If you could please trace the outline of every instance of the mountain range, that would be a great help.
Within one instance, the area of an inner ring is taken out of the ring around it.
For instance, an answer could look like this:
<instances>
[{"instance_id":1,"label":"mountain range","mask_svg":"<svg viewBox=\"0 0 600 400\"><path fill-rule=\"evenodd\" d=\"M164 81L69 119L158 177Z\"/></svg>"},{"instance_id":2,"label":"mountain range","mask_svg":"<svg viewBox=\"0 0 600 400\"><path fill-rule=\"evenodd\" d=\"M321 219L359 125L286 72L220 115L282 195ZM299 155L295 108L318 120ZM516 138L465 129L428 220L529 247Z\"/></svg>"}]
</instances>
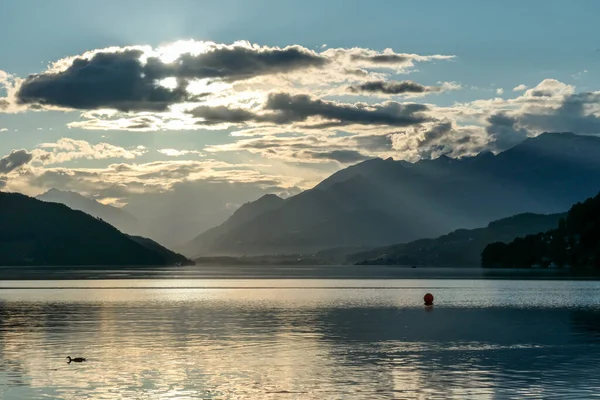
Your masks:
<instances>
[{"instance_id":1,"label":"mountain range","mask_svg":"<svg viewBox=\"0 0 600 400\"><path fill-rule=\"evenodd\" d=\"M223 224L201 234L181 249L185 254L191 257L207 255L247 255L308 253L336 247L368 246L373 247L435 237L459 228L470 229L486 225L491 221L523 213L549 214L562 212L576 202L595 194L600 186L600 139L596 137L562 133L545 133L498 154L485 152L473 157L454 159L443 156L436 159L414 162L374 159L365 161L337 172L313 188L286 199L269 196L244 205Z\"/></svg>"},{"instance_id":2,"label":"mountain range","mask_svg":"<svg viewBox=\"0 0 600 400\"><path fill-rule=\"evenodd\" d=\"M74 210L63 204L42 201L21 194L0 192L0 265L18 266L23 265L161 265L190 264L191 262L183 256L167 249L149 239L124 234L107 222L78 210Z\"/></svg>"},{"instance_id":3,"label":"mountain range","mask_svg":"<svg viewBox=\"0 0 600 400\"><path fill-rule=\"evenodd\" d=\"M346 262L369 265L419 265L443 267L477 267L481 265L481 253L488 244L496 242L509 242L520 236L539 233L554 228L565 214L540 214L524 213L492 222L485 227L473 229L458 229L452 232L433 239L420 239L412 242L383 247L356 253L346 256Z\"/></svg>"},{"instance_id":4,"label":"mountain range","mask_svg":"<svg viewBox=\"0 0 600 400\"><path fill-rule=\"evenodd\" d=\"M63 191L56 189L51 189L35 198L46 202L59 203L63 204L74 210L80 210L90 215L103 220L112 225L121 231L130 234L141 234L142 232L139 221L131 214L119 208L103 204L93 199L84 196L78 193L70 191Z\"/></svg>"}]
</instances>

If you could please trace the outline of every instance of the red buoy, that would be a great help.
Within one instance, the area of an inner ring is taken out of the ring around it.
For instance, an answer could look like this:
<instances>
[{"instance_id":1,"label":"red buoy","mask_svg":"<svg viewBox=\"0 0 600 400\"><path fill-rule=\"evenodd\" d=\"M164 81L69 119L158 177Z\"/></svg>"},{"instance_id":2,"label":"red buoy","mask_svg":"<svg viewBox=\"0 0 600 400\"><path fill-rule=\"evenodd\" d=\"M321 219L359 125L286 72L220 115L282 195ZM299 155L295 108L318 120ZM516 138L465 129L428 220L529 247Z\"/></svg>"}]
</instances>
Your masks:
<instances>
[{"instance_id":1,"label":"red buoy","mask_svg":"<svg viewBox=\"0 0 600 400\"><path fill-rule=\"evenodd\" d=\"M431 293L427 293L424 297L424 301L426 306L429 306L433 305L434 297Z\"/></svg>"}]
</instances>

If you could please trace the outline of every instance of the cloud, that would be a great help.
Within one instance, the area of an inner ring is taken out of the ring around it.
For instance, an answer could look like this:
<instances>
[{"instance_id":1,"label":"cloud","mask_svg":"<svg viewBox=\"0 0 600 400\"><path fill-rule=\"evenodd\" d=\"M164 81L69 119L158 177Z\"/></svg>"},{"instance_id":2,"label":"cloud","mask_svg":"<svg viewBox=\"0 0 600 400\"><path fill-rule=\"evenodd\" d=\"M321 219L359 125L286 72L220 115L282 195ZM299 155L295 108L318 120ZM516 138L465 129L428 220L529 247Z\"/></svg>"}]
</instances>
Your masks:
<instances>
[{"instance_id":1,"label":"cloud","mask_svg":"<svg viewBox=\"0 0 600 400\"><path fill-rule=\"evenodd\" d=\"M583 71L576 73L572 75L572 78L577 80L581 78L583 75L588 73L588 70L583 70Z\"/></svg>"},{"instance_id":2,"label":"cloud","mask_svg":"<svg viewBox=\"0 0 600 400\"><path fill-rule=\"evenodd\" d=\"M434 141L435 129L430 133L425 133L417 128L411 128L404 131L381 135L370 134L362 135L329 136L315 135L281 136L267 136L242 139L232 143L208 146L205 150L210 153L227 152L238 152L245 151L269 159L278 159L291 164L303 163L308 164L338 163L342 164L355 163L369 158L380 157L386 158L402 154L404 159L419 159L419 153L404 157L404 150L400 144L403 138L409 138L416 141L413 145L415 149L419 146L425 148L429 143ZM440 124L439 130L447 125L446 130L439 135L446 134L451 135L449 125ZM461 154L470 154L463 141L464 148ZM458 134L456 139L464 139L465 134ZM424 143L419 143L418 137Z\"/></svg>"},{"instance_id":3,"label":"cloud","mask_svg":"<svg viewBox=\"0 0 600 400\"><path fill-rule=\"evenodd\" d=\"M7 177L1 176L0 177L0 190L1 190L6 187L8 181Z\"/></svg>"},{"instance_id":4,"label":"cloud","mask_svg":"<svg viewBox=\"0 0 600 400\"><path fill-rule=\"evenodd\" d=\"M255 111L240 109L230 109L224 106L215 107L203 106L198 107L190 112L194 117L203 119L197 123L204 125L220 124L224 123L237 124L250 122L265 123L280 125L291 125L310 121L316 125L302 125L303 128L322 128L335 126L337 127L356 124L363 125L381 125L397 127L415 125L428 121L422 113L429 108L424 105L411 103L403 104L396 102L387 102L379 104L370 105L366 103L344 103L319 99L304 94L294 95L287 93L271 93L260 111Z\"/></svg>"},{"instance_id":5,"label":"cloud","mask_svg":"<svg viewBox=\"0 0 600 400\"><path fill-rule=\"evenodd\" d=\"M362 159L367 156L359 153L350 142L342 143L348 140L348 138L337 138L302 135L302 136L287 137L269 136L251 138L239 140L233 143L218 145L207 146L205 150L212 153L225 152L233 152L246 151L253 154L258 154L268 159L279 159L291 163L301 162L310 163L323 163L335 161L340 162L347 162L351 159Z\"/></svg>"},{"instance_id":6,"label":"cloud","mask_svg":"<svg viewBox=\"0 0 600 400\"><path fill-rule=\"evenodd\" d=\"M457 126L451 121L433 123L420 127L416 127L391 135L392 145L396 155L401 154L401 159L412 161L416 161L420 159L432 159L444 155L451 157L455 157L472 156L487 148L489 140L484 133L478 127L463 127Z\"/></svg>"},{"instance_id":7,"label":"cloud","mask_svg":"<svg viewBox=\"0 0 600 400\"><path fill-rule=\"evenodd\" d=\"M525 112L518 116L518 123L528 129L536 131L573 132L581 134L600 134L600 117L598 113L600 104L600 92L593 93L588 92L584 93L573 94L565 96L559 107L548 112Z\"/></svg>"},{"instance_id":8,"label":"cloud","mask_svg":"<svg viewBox=\"0 0 600 400\"><path fill-rule=\"evenodd\" d=\"M164 111L170 105L188 100L190 96L186 92L184 82L179 82L175 89L168 89L157 84L154 78L147 75L140 59L144 53L138 49L127 49L120 51L111 52L99 51L88 58L80 57L73 59L71 64L65 70L31 75L24 80L16 94L17 103L44 106L54 106L75 109L96 109L107 108L125 111L139 111L143 110Z\"/></svg>"},{"instance_id":9,"label":"cloud","mask_svg":"<svg viewBox=\"0 0 600 400\"><path fill-rule=\"evenodd\" d=\"M354 163L370 158L369 156L363 154L358 151L352 150L332 150L334 151L322 152L304 152L299 155L300 158L306 157L315 159L330 160L336 161L343 164Z\"/></svg>"},{"instance_id":10,"label":"cloud","mask_svg":"<svg viewBox=\"0 0 600 400\"><path fill-rule=\"evenodd\" d=\"M14 97L19 85L21 84L22 80L0 69L0 112L4 113L13 112L17 112L22 111L19 107L15 105Z\"/></svg>"},{"instance_id":11,"label":"cloud","mask_svg":"<svg viewBox=\"0 0 600 400\"><path fill-rule=\"evenodd\" d=\"M32 161L33 157L31 153L24 149L18 150L13 150L7 155L1 158L0 159L0 174L7 174L27 164Z\"/></svg>"},{"instance_id":12,"label":"cloud","mask_svg":"<svg viewBox=\"0 0 600 400\"><path fill-rule=\"evenodd\" d=\"M51 143L43 143L39 145L31 152L35 158L36 161L46 165L63 163L79 159L109 159L114 158L133 159L144 154L147 150L142 146L128 150L124 148L106 143L91 144L87 141L68 138L60 138L57 142Z\"/></svg>"},{"instance_id":13,"label":"cloud","mask_svg":"<svg viewBox=\"0 0 600 400\"><path fill-rule=\"evenodd\" d=\"M166 130L193 130L199 128L191 118L187 114L169 115L162 113L153 114L143 113L139 113L133 116L121 113L108 113L101 111L89 111L82 114L84 120L71 122L66 125L70 128L78 128L90 130L118 130L134 132L142 132Z\"/></svg>"},{"instance_id":14,"label":"cloud","mask_svg":"<svg viewBox=\"0 0 600 400\"><path fill-rule=\"evenodd\" d=\"M517 118L509 116L505 113L498 113L490 116L486 121L490 124L486 127L486 131L492 139L494 150L502 151L519 143L528 137L528 133L527 130L518 127L518 122Z\"/></svg>"},{"instance_id":15,"label":"cloud","mask_svg":"<svg viewBox=\"0 0 600 400\"><path fill-rule=\"evenodd\" d=\"M157 48L142 46L114 47L94 50L56 61L44 72L33 74L23 79L13 79L9 97L0 99L1 107L37 110L52 109L91 110L109 109L124 112L165 112L175 106L212 100L224 90L230 97L246 85L259 89L263 93L273 88L328 86L335 82L358 82L371 78L387 76L383 71L406 72L417 62L450 59L454 56L406 54L387 49L382 52L361 48L339 48L316 51L297 45L282 47L257 45L244 41L227 44L191 40L177 42Z\"/></svg>"},{"instance_id":16,"label":"cloud","mask_svg":"<svg viewBox=\"0 0 600 400\"><path fill-rule=\"evenodd\" d=\"M389 151L392 149L392 134L376 135L371 135L355 136L352 138L358 148L366 150L370 152L374 152Z\"/></svg>"},{"instance_id":17,"label":"cloud","mask_svg":"<svg viewBox=\"0 0 600 400\"><path fill-rule=\"evenodd\" d=\"M388 102L380 104L370 105L363 103L351 104L315 99L307 95L292 95L284 93L271 94L265 106L267 110L276 111L275 122L282 123L305 121L310 117L319 117L325 120L332 121L333 125L340 126L354 124L382 125L393 126L406 126L419 124L428 120L420 113L427 110L427 106L419 104L403 104L396 102Z\"/></svg>"},{"instance_id":18,"label":"cloud","mask_svg":"<svg viewBox=\"0 0 600 400\"><path fill-rule=\"evenodd\" d=\"M425 86L412 81L385 81L379 80L377 81L370 81L354 86L349 86L348 91L352 93L377 93L394 95L409 94L421 94L435 92L441 92L444 88L440 86Z\"/></svg>"},{"instance_id":19,"label":"cloud","mask_svg":"<svg viewBox=\"0 0 600 400\"><path fill-rule=\"evenodd\" d=\"M151 78L156 79L171 77L191 79L214 78L221 78L227 81L232 81L251 78L257 76L284 73L312 67L319 68L327 64L330 60L304 47L295 45L283 48L253 45L247 42L240 42L230 45L206 44L203 52L197 54L191 53L182 53L174 62L166 63L159 57L149 58L143 71Z\"/></svg>"},{"instance_id":20,"label":"cloud","mask_svg":"<svg viewBox=\"0 0 600 400\"><path fill-rule=\"evenodd\" d=\"M339 62L347 64L351 64L360 67L390 68L398 70L402 70L402 68L413 66L415 62L425 62L437 60L449 60L455 57L451 55L432 55L426 56L414 54L402 53L397 53L391 49L386 49L382 52L378 52L374 50L362 48L337 49L333 48L325 51L322 54Z\"/></svg>"},{"instance_id":21,"label":"cloud","mask_svg":"<svg viewBox=\"0 0 600 400\"><path fill-rule=\"evenodd\" d=\"M487 110L485 117L485 129L490 139L490 148L495 151L501 151L519 143L526 138L535 136L543 132L572 132L582 134L600 134L600 92L589 92L575 93L574 87L553 79L545 79L536 86L525 91L521 97L489 103L482 103Z\"/></svg>"},{"instance_id":22,"label":"cloud","mask_svg":"<svg viewBox=\"0 0 600 400\"><path fill-rule=\"evenodd\" d=\"M515 86L512 90L516 92L520 91L524 91L529 87L523 84L518 84L520 85Z\"/></svg>"},{"instance_id":23,"label":"cloud","mask_svg":"<svg viewBox=\"0 0 600 400\"><path fill-rule=\"evenodd\" d=\"M545 79L535 87L530 89L525 92L525 97L551 97L565 95L569 95L573 94L575 90L574 86L566 84L557 80L553 79Z\"/></svg>"},{"instance_id":24,"label":"cloud","mask_svg":"<svg viewBox=\"0 0 600 400\"><path fill-rule=\"evenodd\" d=\"M204 150L218 152L246 152L273 160L277 159L290 164L301 163L318 165L341 162L330 155L341 154L332 151L354 151L365 157L391 157L410 160L435 157L444 154L454 157L472 155L483 150L502 151L526 138L535 136L545 131L569 131L592 134L600 133L600 92L576 93L574 86L552 79L546 79L510 99L497 97L442 107L429 104L389 101L377 103L369 102L344 102L325 99L303 93L272 91L229 104L226 97L220 105L203 104L182 113L186 118L153 114L136 116L159 130L179 120L180 126L219 130L233 127L239 128L230 135L234 142L216 146L209 146ZM105 116L99 111L89 111L101 122ZM256 139L249 142L243 137ZM112 118L121 118L119 113Z\"/></svg>"},{"instance_id":25,"label":"cloud","mask_svg":"<svg viewBox=\"0 0 600 400\"><path fill-rule=\"evenodd\" d=\"M104 192L106 197L117 198L125 198L137 194L158 193L166 190L170 190L178 183L201 181L206 182L237 183L258 185L264 187L276 186L285 187L295 186L301 179L265 174L258 171L256 165L246 164L234 164L213 160L171 160L137 164L117 163L101 168L30 167L17 175L9 176L9 186L19 191L26 192L40 192L54 187L63 190L71 190L79 192L92 193Z\"/></svg>"},{"instance_id":26,"label":"cloud","mask_svg":"<svg viewBox=\"0 0 600 400\"><path fill-rule=\"evenodd\" d=\"M235 124L243 123L251 121L268 121L268 118L263 118L250 110L230 108L226 106L200 106L189 112L196 118L201 118L202 120L200 124L205 125L220 124L224 123Z\"/></svg>"},{"instance_id":27,"label":"cloud","mask_svg":"<svg viewBox=\"0 0 600 400\"><path fill-rule=\"evenodd\" d=\"M179 150L168 148L164 149L162 149L156 150L160 153L167 156L172 157L178 157L188 155L188 154L203 155L203 153L199 151L187 150Z\"/></svg>"},{"instance_id":28,"label":"cloud","mask_svg":"<svg viewBox=\"0 0 600 400\"><path fill-rule=\"evenodd\" d=\"M496 90L496 94L498 95L502 95L504 93L504 89L502 88L497 88Z\"/></svg>"}]
</instances>

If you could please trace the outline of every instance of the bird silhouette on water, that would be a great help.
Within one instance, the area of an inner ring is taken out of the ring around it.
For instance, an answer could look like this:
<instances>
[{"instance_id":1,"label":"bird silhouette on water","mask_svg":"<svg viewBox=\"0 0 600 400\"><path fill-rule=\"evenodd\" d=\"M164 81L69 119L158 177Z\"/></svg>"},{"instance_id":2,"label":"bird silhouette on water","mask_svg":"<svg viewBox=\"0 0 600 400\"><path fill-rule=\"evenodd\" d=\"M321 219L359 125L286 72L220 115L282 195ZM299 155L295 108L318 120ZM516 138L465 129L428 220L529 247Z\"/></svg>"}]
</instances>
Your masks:
<instances>
[{"instance_id":1,"label":"bird silhouette on water","mask_svg":"<svg viewBox=\"0 0 600 400\"><path fill-rule=\"evenodd\" d=\"M74 362L78 363L85 362L86 360L86 358L79 357L73 358L72 358L69 356L65 357L68 359L68 363Z\"/></svg>"}]
</instances>

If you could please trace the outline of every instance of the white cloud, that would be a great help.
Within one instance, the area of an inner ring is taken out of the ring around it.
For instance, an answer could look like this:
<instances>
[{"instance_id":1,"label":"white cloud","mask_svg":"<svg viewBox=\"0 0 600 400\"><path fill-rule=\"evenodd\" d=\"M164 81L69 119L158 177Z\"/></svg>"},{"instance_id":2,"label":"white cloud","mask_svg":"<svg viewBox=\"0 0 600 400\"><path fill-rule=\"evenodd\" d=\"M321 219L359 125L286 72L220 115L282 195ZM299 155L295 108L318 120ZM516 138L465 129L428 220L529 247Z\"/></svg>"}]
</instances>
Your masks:
<instances>
[{"instance_id":1,"label":"white cloud","mask_svg":"<svg viewBox=\"0 0 600 400\"><path fill-rule=\"evenodd\" d=\"M64 58L51 64L46 71L21 79L10 77L10 92L4 101L5 111L23 110L27 107L32 110L83 110L85 121L74 121L68 126L89 129L139 130L143 131L189 129L194 121L183 120L183 113L172 113L173 109L189 108L200 103L213 106L220 102L230 105L242 103L249 95L254 102L264 99L270 91L325 93L335 86L343 86L375 79L387 79L393 74L408 73L417 63L453 59L452 55L426 55L399 53L387 48L381 52L365 48L330 48L316 51L297 45L282 47L261 46L241 40L230 45L190 40L177 42L156 48L144 46L114 47L89 51L83 54ZM116 87L126 87L131 89L112 92L98 89L99 85L106 86L107 82ZM456 89L456 85L444 85L444 90ZM100 112L106 109L114 110L112 114ZM9 81L8 75L4 74L4 81Z\"/></svg>"},{"instance_id":2,"label":"white cloud","mask_svg":"<svg viewBox=\"0 0 600 400\"><path fill-rule=\"evenodd\" d=\"M502 88L497 88L496 90L496 94L498 95L502 95L504 93L504 89Z\"/></svg>"},{"instance_id":3,"label":"white cloud","mask_svg":"<svg viewBox=\"0 0 600 400\"><path fill-rule=\"evenodd\" d=\"M273 186L290 188L303 181L298 178L279 176L260 172L254 164L232 164L215 160L192 161L188 160L161 161L139 164L129 164L123 163L111 164L103 168L76 168L25 166L8 174L7 189L30 194L37 194L52 188L76 191L82 193L107 193L108 197L121 199L138 194L158 193L171 190L174 185L186 182L215 182L235 184L252 184L267 188Z\"/></svg>"},{"instance_id":4,"label":"white cloud","mask_svg":"<svg viewBox=\"0 0 600 400\"><path fill-rule=\"evenodd\" d=\"M520 91L524 91L529 87L523 84L518 84L520 85L515 86L512 90L516 92Z\"/></svg>"},{"instance_id":5,"label":"white cloud","mask_svg":"<svg viewBox=\"0 0 600 400\"><path fill-rule=\"evenodd\" d=\"M202 152L193 150L178 150L170 148L164 148L166 149L162 149L156 150L160 153L167 156L172 157L178 157L187 155L192 154L202 156L203 154Z\"/></svg>"},{"instance_id":6,"label":"white cloud","mask_svg":"<svg viewBox=\"0 0 600 400\"><path fill-rule=\"evenodd\" d=\"M91 144L87 141L68 138L60 138L57 142L40 144L32 152L35 161L46 165L63 163L79 159L107 159L114 158L133 159L144 154L146 150L142 145L130 150L117 146L106 143Z\"/></svg>"}]
</instances>

